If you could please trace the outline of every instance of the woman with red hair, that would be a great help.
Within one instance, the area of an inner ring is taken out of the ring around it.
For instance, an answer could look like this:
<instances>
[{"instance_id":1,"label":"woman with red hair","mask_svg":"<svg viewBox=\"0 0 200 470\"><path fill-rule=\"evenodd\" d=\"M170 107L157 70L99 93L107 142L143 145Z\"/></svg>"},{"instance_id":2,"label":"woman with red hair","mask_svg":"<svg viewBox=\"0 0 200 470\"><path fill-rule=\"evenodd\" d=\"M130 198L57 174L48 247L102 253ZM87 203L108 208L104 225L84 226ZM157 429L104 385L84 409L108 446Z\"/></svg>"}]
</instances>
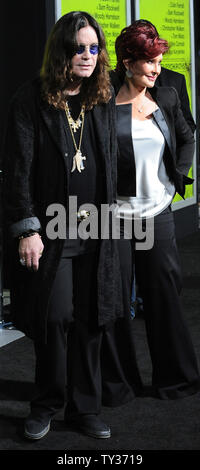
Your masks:
<instances>
[{"instance_id":1,"label":"woman with red hair","mask_svg":"<svg viewBox=\"0 0 200 470\"><path fill-rule=\"evenodd\" d=\"M171 204L176 191L184 198L185 185L193 182L187 175L192 162L194 150L194 140L193 135L183 116L176 89L168 87L155 87L156 80L160 73L163 55L170 49L166 40L160 38L154 25L144 20L139 20L123 29L116 41L117 67L112 76L116 94L118 146L119 150L118 165L118 216L120 220L120 232L119 249L123 282L124 305L126 320L120 320L116 343L120 352L119 340L124 344L123 352L129 343L134 350L130 312L131 292L134 270L144 303L144 315L148 342L152 363L152 383L154 391L159 398L176 398L191 394L199 389L200 381L196 358L188 330L183 317L180 301L181 277L179 259L176 243L174 222ZM145 244L136 242L146 234ZM132 385L131 370L127 381ZM123 338L122 325L126 332Z\"/></svg>"}]
</instances>

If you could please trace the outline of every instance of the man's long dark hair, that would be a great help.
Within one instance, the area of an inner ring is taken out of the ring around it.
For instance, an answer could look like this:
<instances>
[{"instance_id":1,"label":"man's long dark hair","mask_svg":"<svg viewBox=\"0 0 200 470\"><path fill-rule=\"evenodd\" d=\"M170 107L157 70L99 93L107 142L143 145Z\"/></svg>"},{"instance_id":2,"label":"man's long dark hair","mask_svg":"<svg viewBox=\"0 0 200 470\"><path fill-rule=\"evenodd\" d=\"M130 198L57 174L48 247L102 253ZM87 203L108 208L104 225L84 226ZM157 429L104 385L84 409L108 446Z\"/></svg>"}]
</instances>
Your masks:
<instances>
[{"instance_id":1,"label":"man's long dark hair","mask_svg":"<svg viewBox=\"0 0 200 470\"><path fill-rule=\"evenodd\" d=\"M97 35L100 48L95 69L90 77L82 79L81 90L81 101L85 104L87 109L91 109L96 104L108 102L111 96L110 87L110 82L108 69L109 65L105 42L105 38L102 29L93 17L86 12L78 11L73 11L61 17L54 26L51 32L46 45L43 62L40 75L41 75L43 95L48 102L58 108L63 109L66 103L67 89L71 88L73 81L72 75L71 60L76 52L77 46L76 37L77 33L80 29L89 25L94 29Z\"/></svg>"}]
</instances>

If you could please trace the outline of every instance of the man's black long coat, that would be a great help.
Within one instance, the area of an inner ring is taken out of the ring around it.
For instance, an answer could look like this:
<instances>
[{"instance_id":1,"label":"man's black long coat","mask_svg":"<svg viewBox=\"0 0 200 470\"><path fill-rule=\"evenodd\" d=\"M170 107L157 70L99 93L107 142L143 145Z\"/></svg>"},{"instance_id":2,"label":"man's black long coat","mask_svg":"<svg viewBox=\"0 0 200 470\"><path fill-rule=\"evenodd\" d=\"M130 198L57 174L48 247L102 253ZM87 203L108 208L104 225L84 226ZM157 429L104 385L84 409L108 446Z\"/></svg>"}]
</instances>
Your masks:
<instances>
[{"instance_id":1,"label":"man's black long coat","mask_svg":"<svg viewBox=\"0 0 200 470\"><path fill-rule=\"evenodd\" d=\"M40 266L37 272L29 271L20 265L18 251L18 240L11 244L13 248L11 267L11 303L13 319L15 326L31 338L44 341L46 337L46 321L48 309L48 301L63 247L64 240L59 239L53 240L48 239L46 235L46 225L49 220L46 215L46 209L50 204L55 203L62 204L68 210L68 186L69 176L66 162L67 154L74 151L72 142L65 132L61 110L57 110L41 99L39 79L25 85L16 94L11 103L5 140L4 159L4 207L5 219L8 227L22 220L39 220L42 228L42 237L44 245L44 251L40 261ZM98 275L98 302L99 326L123 315L121 295L121 286L120 273L116 240L101 240ZM112 205L116 197L116 154L115 115L114 96L109 103L96 106L91 110L95 129L98 153L103 163L107 194L105 199L108 205Z\"/></svg>"}]
</instances>

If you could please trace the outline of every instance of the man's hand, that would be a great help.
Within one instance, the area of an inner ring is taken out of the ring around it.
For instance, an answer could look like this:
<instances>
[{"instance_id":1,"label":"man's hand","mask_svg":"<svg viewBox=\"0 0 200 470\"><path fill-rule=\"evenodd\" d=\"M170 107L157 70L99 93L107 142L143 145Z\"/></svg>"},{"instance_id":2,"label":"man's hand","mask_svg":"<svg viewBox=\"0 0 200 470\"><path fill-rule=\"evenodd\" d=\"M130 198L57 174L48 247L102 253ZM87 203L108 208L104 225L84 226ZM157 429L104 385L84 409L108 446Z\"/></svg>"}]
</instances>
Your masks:
<instances>
[{"instance_id":1,"label":"man's hand","mask_svg":"<svg viewBox=\"0 0 200 470\"><path fill-rule=\"evenodd\" d=\"M32 269L31 268L35 271L37 271L39 267L39 260L42 255L42 254L44 247L40 235L37 233L33 235L32 236L21 239L19 243L19 255L21 260L24 260L25 264L24 264L28 269Z\"/></svg>"}]
</instances>

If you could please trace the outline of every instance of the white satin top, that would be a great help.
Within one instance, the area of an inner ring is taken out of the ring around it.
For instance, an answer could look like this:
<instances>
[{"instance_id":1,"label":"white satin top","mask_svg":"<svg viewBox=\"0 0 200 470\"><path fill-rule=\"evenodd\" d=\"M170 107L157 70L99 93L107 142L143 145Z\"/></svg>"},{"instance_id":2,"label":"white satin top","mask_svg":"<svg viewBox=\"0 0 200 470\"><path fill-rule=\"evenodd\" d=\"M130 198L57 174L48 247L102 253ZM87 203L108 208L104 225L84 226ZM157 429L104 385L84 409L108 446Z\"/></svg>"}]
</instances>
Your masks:
<instances>
[{"instance_id":1,"label":"white satin top","mask_svg":"<svg viewBox=\"0 0 200 470\"><path fill-rule=\"evenodd\" d=\"M132 135L135 161L136 175L136 197L124 197L120 195L117 200L119 206L118 217L127 218L139 218L143 217L148 218L156 215L162 212L172 201L175 192L175 188L168 178L163 160L165 144L165 140L163 135L153 118L144 121L132 119Z\"/></svg>"}]
</instances>

